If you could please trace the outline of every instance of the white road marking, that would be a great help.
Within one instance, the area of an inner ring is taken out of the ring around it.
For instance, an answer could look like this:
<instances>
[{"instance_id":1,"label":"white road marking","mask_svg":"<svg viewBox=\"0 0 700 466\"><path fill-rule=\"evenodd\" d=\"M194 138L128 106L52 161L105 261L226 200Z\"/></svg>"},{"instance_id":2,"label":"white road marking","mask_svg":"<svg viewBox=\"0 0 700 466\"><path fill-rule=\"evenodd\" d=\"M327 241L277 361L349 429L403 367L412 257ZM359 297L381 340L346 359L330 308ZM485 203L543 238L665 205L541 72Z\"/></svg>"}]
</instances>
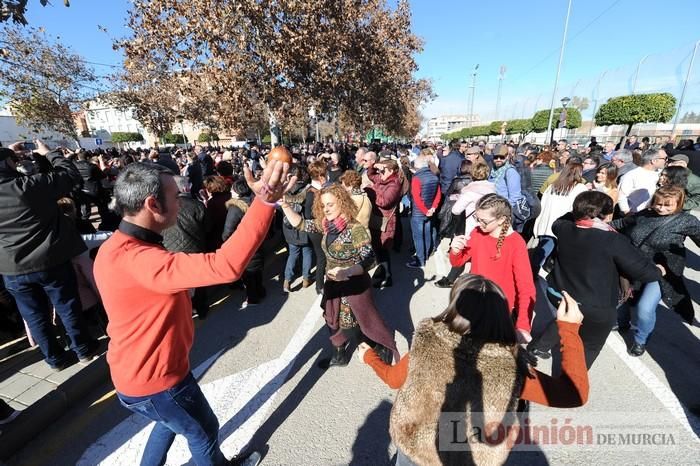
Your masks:
<instances>
[{"instance_id":1,"label":"white road marking","mask_svg":"<svg viewBox=\"0 0 700 466\"><path fill-rule=\"evenodd\" d=\"M226 457L232 457L245 447L258 429L266 419L280 387L284 384L296 358L309 340L316 328L316 324L321 314L320 295L314 302L282 353L278 358L201 386L203 392L220 422L221 428L219 435L222 450ZM89 466L97 464L130 466L139 463L145 444L152 429L155 424L138 415L133 414L102 437L86 450L77 464L81 466ZM166 465L179 465L188 463L191 458L187 445L183 437L177 436L168 453ZM211 366L221 354L217 353L192 371L198 375Z\"/></svg>"},{"instance_id":2,"label":"white road marking","mask_svg":"<svg viewBox=\"0 0 700 466\"><path fill-rule=\"evenodd\" d=\"M684 428L689 431L696 443L700 444L699 440L696 432L700 432L700 419L682 405L670 388L665 385L639 358L633 357L628 354L626 345L623 339L618 335L611 333L605 344L610 347L615 353L629 368L633 373L649 390Z\"/></svg>"}]
</instances>

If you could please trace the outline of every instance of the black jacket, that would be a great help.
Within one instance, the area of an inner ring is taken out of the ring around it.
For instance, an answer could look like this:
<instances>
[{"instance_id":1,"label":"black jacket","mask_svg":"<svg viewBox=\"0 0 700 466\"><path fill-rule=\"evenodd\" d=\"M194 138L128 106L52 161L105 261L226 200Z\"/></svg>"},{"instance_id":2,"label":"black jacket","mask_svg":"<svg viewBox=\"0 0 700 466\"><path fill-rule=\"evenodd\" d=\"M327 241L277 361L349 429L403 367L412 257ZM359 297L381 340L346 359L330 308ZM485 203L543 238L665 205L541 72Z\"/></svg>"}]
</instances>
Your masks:
<instances>
[{"instance_id":1,"label":"black jacket","mask_svg":"<svg viewBox=\"0 0 700 466\"><path fill-rule=\"evenodd\" d=\"M650 208L636 214L613 221L612 225L630 238L633 245L638 248L644 255L655 263L660 264L666 269L666 274L660 281L663 299L665 304L680 314L686 320L692 323L694 312L690 296L683 279L683 275L686 259L686 249L684 243L687 237L692 239L696 245L700 244L700 220L687 212L683 212L669 216L660 216Z\"/></svg>"},{"instance_id":2,"label":"black jacket","mask_svg":"<svg viewBox=\"0 0 700 466\"><path fill-rule=\"evenodd\" d=\"M308 189L306 184L302 182L297 183L292 190L285 194L285 201L290 204L293 210L304 217L306 198ZM309 245L309 241L308 234L292 226L284 216L282 229L285 240L288 244L300 246Z\"/></svg>"},{"instance_id":3,"label":"black jacket","mask_svg":"<svg viewBox=\"0 0 700 466\"><path fill-rule=\"evenodd\" d=\"M166 249L173 252L200 253L206 252L206 237L207 219L205 206L200 201L193 199L189 193L180 193L178 196L180 207L176 225L167 229L163 233L163 243Z\"/></svg>"},{"instance_id":4,"label":"black jacket","mask_svg":"<svg viewBox=\"0 0 700 466\"><path fill-rule=\"evenodd\" d=\"M102 180L107 177L98 166L86 160L78 160L74 162L74 164L80 174L83 181L82 190L92 196L98 196L103 193L102 184Z\"/></svg>"},{"instance_id":5,"label":"black jacket","mask_svg":"<svg viewBox=\"0 0 700 466\"><path fill-rule=\"evenodd\" d=\"M639 281L645 283L659 280L661 276L659 269L629 241L625 235L615 232L589 228L579 228L575 224L570 213L554 222L552 229L557 238L557 255L553 271L548 277L549 284L559 291L565 290L577 301L581 303L585 318L592 322L607 323L615 320L615 309L618 303L620 274L631 281Z\"/></svg>"},{"instance_id":6,"label":"black jacket","mask_svg":"<svg viewBox=\"0 0 700 466\"><path fill-rule=\"evenodd\" d=\"M72 221L58 210L57 199L68 196L82 182L82 178L73 163L58 153L51 153L47 156L53 167L53 172L26 176L7 168L0 169L0 275L15 275L43 271L66 262L87 249Z\"/></svg>"},{"instance_id":7,"label":"black jacket","mask_svg":"<svg viewBox=\"0 0 700 466\"><path fill-rule=\"evenodd\" d=\"M243 198L235 199L231 198L226 204L228 209L225 223L221 239L225 242L236 230L252 202L252 198ZM264 263L263 245L261 245L252 257L246 269L249 272L262 270Z\"/></svg>"}]
</instances>

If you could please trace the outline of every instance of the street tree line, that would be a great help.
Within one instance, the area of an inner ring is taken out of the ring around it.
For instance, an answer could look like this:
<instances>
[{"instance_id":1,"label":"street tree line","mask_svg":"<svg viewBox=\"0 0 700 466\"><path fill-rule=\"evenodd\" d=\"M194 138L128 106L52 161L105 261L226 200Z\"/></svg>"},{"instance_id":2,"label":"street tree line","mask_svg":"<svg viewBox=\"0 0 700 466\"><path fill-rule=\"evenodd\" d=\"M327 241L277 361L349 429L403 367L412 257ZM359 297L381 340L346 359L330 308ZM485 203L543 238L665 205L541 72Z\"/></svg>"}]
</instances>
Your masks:
<instances>
[{"instance_id":1,"label":"street tree line","mask_svg":"<svg viewBox=\"0 0 700 466\"><path fill-rule=\"evenodd\" d=\"M640 123L665 123L670 121L676 111L676 99L671 93L651 93L615 97L611 98L598 109L594 117L594 123L599 126L620 125L627 126L623 141L628 137L634 125ZM541 133L547 131L550 109L536 111L531 118L492 122L488 125L477 126L448 133L442 135L442 140L465 139L505 134L510 135L518 135L522 138L531 133ZM568 129L580 128L582 122L582 117L579 108L586 108L574 106L566 109L566 117L564 127ZM564 109L560 107L554 109L552 131L557 127Z\"/></svg>"},{"instance_id":2,"label":"street tree line","mask_svg":"<svg viewBox=\"0 0 700 466\"><path fill-rule=\"evenodd\" d=\"M371 127L380 127L389 135L413 137L421 126L420 105L434 97L430 81L414 77L418 67L414 56L422 50L422 40L411 32L411 11L407 0L400 0L394 9L383 0L302 0L291 2L262 2L255 0L193 0L185 3L166 0L135 0L127 16L128 36L114 40L114 48L125 53L122 70L101 80L81 57L39 28L6 25L6 36L0 43L0 95L7 101L18 120L34 129L53 129L78 140L74 114L85 108L86 103L96 99L130 112L147 129L163 140L178 121L186 120L205 128L205 134L240 133L249 130L271 133L273 143L277 142L282 128L289 132L309 126L309 109L314 107L317 119L334 122L335 133L364 133Z\"/></svg>"}]
</instances>

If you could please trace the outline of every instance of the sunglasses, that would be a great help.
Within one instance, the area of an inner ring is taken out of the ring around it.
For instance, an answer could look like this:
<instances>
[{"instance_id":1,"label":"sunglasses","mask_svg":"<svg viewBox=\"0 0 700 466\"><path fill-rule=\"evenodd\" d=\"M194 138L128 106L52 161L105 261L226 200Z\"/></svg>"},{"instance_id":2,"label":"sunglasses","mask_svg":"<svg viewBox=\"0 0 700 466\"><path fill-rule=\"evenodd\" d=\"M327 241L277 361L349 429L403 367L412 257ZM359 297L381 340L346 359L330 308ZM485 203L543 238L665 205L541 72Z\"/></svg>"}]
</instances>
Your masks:
<instances>
[{"instance_id":1,"label":"sunglasses","mask_svg":"<svg viewBox=\"0 0 700 466\"><path fill-rule=\"evenodd\" d=\"M500 155L494 155L493 158L495 160L505 160L506 158L506 156Z\"/></svg>"}]
</instances>

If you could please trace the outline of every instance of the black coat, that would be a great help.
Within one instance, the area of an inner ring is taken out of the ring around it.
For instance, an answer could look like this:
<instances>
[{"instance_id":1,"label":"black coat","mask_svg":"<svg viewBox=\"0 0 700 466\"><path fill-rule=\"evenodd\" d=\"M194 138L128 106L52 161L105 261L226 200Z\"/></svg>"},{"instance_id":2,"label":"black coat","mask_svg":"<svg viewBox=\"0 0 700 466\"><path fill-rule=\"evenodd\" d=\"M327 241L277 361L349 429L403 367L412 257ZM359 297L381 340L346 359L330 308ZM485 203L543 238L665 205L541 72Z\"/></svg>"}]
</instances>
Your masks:
<instances>
[{"instance_id":1,"label":"black coat","mask_svg":"<svg viewBox=\"0 0 700 466\"><path fill-rule=\"evenodd\" d=\"M68 196L76 187L81 185L82 179L74 164L59 153L51 153L47 156L53 167L53 172L26 176L8 168L0 169L0 275L16 275L47 270L52 267L65 263L87 249L73 222L59 211L57 200Z\"/></svg>"},{"instance_id":2,"label":"black coat","mask_svg":"<svg viewBox=\"0 0 700 466\"><path fill-rule=\"evenodd\" d=\"M222 236L224 242L235 232L252 202L252 198L240 198L238 199L230 199L226 205L228 209ZM263 245L261 245L252 257L245 270L249 272L259 271L263 269L264 261Z\"/></svg>"},{"instance_id":3,"label":"black coat","mask_svg":"<svg viewBox=\"0 0 700 466\"><path fill-rule=\"evenodd\" d=\"M163 233L163 245L170 251L176 252L197 253L201 253L206 252L206 239L207 219L205 206L200 201L193 199L189 193L181 193L178 197L180 208L176 225L167 229Z\"/></svg>"},{"instance_id":4,"label":"black coat","mask_svg":"<svg viewBox=\"0 0 700 466\"><path fill-rule=\"evenodd\" d=\"M298 182L296 186L285 195L285 201L290 204L290 205L295 212L306 218L304 213L307 195L307 185L302 182ZM289 222L286 217L284 217L282 227L284 237L287 244L300 246L309 245L309 241L308 234L292 226Z\"/></svg>"},{"instance_id":5,"label":"black coat","mask_svg":"<svg viewBox=\"0 0 700 466\"><path fill-rule=\"evenodd\" d=\"M102 192L102 180L107 177L98 166L86 160L78 160L74 162L74 164L80 174L83 181L83 185L82 190L93 196L99 196Z\"/></svg>"},{"instance_id":6,"label":"black coat","mask_svg":"<svg viewBox=\"0 0 700 466\"><path fill-rule=\"evenodd\" d=\"M631 281L649 282L658 281L661 277L661 273L651 260L634 247L626 236L617 232L588 228L578 228L572 220L571 213L553 222L552 230L557 238L557 255L553 271L548 277L549 285L560 291L566 291L581 304L586 319L592 322L605 323L614 322L619 295L619 278L621 274Z\"/></svg>"},{"instance_id":7,"label":"black coat","mask_svg":"<svg viewBox=\"0 0 700 466\"><path fill-rule=\"evenodd\" d=\"M670 216L660 216L654 211L649 208L634 215L615 220L612 225L631 239L632 244L636 247L648 258L655 263L662 265L666 270L666 274L660 281L663 300L668 307L675 310L688 321L693 321L694 312L688 291L683 280L683 272L685 267L686 257L685 238L690 237L696 245L700 245L700 220L687 212L683 212Z\"/></svg>"}]
</instances>

